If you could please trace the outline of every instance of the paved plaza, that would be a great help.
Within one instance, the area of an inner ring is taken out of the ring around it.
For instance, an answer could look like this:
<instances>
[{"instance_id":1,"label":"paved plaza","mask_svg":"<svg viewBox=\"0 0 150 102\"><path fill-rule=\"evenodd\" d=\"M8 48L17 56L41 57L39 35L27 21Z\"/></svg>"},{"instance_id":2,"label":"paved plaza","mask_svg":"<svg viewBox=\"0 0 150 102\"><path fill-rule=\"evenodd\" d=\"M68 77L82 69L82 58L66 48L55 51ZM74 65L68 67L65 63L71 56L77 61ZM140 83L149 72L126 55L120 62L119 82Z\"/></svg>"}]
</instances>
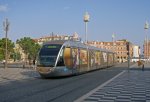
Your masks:
<instances>
[{"instance_id":1,"label":"paved plaza","mask_svg":"<svg viewBox=\"0 0 150 102\"><path fill-rule=\"evenodd\" d=\"M150 102L150 69L149 71L150 64L145 64L145 68L144 72L141 68L142 67L137 67L137 65L135 64L131 67L136 67L136 69L133 68L132 70L126 70L120 73L116 76L98 87L94 89L88 93L76 100L75 102Z\"/></svg>"},{"instance_id":2,"label":"paved plaza","mask_svg":"<svg viewBox=\"0 0 150 102\"><path fill-rule=\"evenodd\" d=\"M33 69L29 69L25 68L27 69L19 68L9 68L3 69L5 68L0 68L0 84L5 83L12 81L20 80L25 79L29 79L39 77L39 74Z\"/></svg>"}]
</instances>

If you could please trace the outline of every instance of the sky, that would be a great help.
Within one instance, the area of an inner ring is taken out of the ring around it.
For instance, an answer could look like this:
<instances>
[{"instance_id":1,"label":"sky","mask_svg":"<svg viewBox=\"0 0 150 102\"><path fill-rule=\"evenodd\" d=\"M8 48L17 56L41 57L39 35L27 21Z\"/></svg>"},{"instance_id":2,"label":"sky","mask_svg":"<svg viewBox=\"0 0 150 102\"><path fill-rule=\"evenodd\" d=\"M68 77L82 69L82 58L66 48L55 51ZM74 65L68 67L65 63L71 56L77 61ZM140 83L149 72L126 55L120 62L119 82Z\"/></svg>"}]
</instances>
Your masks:
<instances>
[{"instance_id":1,"label":"sky","mask_svg":"<svg viewBox=\"0 0 150 102\"><path fill-rule=\"evenodd\" d=\"M144 29L144 25L147 20L148 24L150 21L150 0L0 0L0 38L6 37L3 29L3 23L7 17L10 24L8 33L8 37L14 42L18 39L25 37L38 38L51 35L52 33L62 35L71 35L77 32L80 37L85 41L85 24L83 20L83 17L86 11L89 13L90 17L88 24L87 37L88 41L112 41L112 34L115 34L115 40L126 39L136 45L140 45L142 47L145 38L147 35L150 39L150 33L149 28L146 32Z\"/></svg>"}]
</instances>

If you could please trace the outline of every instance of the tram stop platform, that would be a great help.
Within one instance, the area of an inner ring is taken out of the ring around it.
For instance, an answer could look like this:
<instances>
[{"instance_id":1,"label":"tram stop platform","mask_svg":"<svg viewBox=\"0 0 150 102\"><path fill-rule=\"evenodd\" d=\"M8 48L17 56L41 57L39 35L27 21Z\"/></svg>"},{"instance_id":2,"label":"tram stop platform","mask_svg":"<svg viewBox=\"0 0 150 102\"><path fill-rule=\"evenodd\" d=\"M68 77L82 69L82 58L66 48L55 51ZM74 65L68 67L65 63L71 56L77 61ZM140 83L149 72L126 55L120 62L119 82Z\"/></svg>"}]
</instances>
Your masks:
<instances>
[{"instance_id":1,"label":"tram stop platform","mask_svg":"<svg viewBox=\"0 0 150 102\"><path fill-rule=\"evenodd\" d=\"M103 84L92 90L88 93L76 100L73 102L150 102L150 63L144 63L145 68L144 69L144 70L136 64L132 65L130 68L130 70L125 70L114 77Z\"/></svg>"}]
</instances>

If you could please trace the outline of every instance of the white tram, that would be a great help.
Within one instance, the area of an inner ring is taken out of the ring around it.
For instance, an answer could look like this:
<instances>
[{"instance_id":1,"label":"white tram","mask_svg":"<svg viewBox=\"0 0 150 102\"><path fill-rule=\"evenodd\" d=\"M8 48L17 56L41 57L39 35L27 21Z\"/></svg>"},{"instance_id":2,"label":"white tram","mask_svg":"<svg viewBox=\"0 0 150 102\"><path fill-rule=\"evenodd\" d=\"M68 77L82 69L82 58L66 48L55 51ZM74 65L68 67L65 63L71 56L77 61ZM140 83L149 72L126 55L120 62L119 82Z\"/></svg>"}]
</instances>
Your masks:
<instances>
[{"instance_id":1,"label":"white tram","mask_svg":"<svg viewBox=\"0 0 150 102\"><path fill-rule=\"evenodd\" d=\"M37 62L37 70L41 76L42 77L46 78L51 77L66 76L70 75L74 75L90 71L102 68L104 68L112 66L116 63L116 54L110 51L98 48L91 46L89 46L83 43L76 41L62 41L58 40L60 41L52 41L44 43L42 47L39 52Z\"/></svg>"}]
</instances>

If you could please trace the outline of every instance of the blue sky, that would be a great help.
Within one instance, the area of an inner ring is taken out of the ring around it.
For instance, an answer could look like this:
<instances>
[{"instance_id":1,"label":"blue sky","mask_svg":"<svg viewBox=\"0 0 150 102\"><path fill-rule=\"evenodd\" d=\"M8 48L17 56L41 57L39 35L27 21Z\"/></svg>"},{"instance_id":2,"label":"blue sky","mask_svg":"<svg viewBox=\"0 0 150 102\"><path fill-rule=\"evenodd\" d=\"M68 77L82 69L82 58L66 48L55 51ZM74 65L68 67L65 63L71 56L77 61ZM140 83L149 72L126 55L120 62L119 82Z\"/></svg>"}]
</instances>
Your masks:
<instances>
[{"instance_id":1,"label":"blue sky","mask_svg":"<svg viewBox=\"0 0 150 102\"><path fill-rule=\"evenodd\" d=\"M82 39L85 40L85 25L83 21L83 16L87 10L90 15L90 22L88 22L88 40L93 41L93 40L98 41L112 41L112 34L115 33L115 40L123 39L127 39L133 43L140 46L143 44L146 34L150 37L150 30L145 34L144 28L144 24L146 20L150 23L150 0L0 0L0 38L4 37L3 26L3 21L8 17L10 24L10 29L8 33L9 38L14 41L23 37L27 36L33 38L39 38L43 36L48 36L53 32L54 34L67 35L72 35L76 31Z\"/></svg>"}]
</instances>

